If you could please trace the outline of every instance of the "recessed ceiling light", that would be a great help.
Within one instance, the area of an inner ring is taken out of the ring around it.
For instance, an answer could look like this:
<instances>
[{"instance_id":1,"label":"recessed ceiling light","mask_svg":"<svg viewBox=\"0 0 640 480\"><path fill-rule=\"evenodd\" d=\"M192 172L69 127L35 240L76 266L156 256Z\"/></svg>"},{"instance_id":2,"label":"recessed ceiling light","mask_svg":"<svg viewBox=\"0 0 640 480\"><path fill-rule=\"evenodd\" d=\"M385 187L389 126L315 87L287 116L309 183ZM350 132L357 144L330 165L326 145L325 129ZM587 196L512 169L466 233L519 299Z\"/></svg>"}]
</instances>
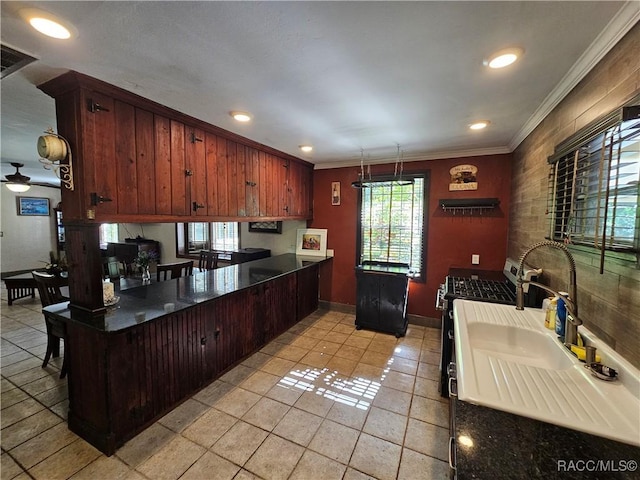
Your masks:
<instances>
[{"instance_id":1,"label":"recessed ceiling light","mask_svg":"<svg viewBox=\"0 0 640 480\"><path fill-rule=\"evenodd\" d=\"M252 117L252 115L247 112L233 111L229 113L236 121L241 122L247 122L251 121Z\"/></svg>"},{"instance_id":2,"label":"recessed ceiling light","mask_svg":"<svg viewBox=\"0 0 640 480\"><path fill-rule=\"evenodd\" d=\"M312 151L313 150L313 146L309 145L300 145L299 147L303 152L308 153Z\"/></svg>"},{"instance_id":3,"label":"recessed ceiling light","mask_svg":"<svg viewBox=\"0 0 640 480\"><path fill-rule=\"evenodd\" d=\"M482 120L484 121L478 121L473 123L468 126L472 130L480 130L485 128L491 123L487 120Z\"/></svg>"},{"instance_id":4,"label":"recessed ceiling light","mask_svg":"<svg viewBox=\"0 0 640 480\"><path fill-rule=\"evenodd\" d=\"M74 27L51 14L42 10L31 8L20 9L20 14L24 20L28 22L35 30L47 36L58 39L68 39L73 36L77 36L77 32Z\"/></svg>"},{"instance_id":5,"label":"recessed ceiling light","mask_svg":"<svg viewBox=\"0 0 640 480\"><path fill-rule=\"evenodd\" d=\"M493 69L503 68L515 62L524 52L522 48L515 47L502 50L495 53L484 62L485 65Z\"/></svg>"}]
</instances>

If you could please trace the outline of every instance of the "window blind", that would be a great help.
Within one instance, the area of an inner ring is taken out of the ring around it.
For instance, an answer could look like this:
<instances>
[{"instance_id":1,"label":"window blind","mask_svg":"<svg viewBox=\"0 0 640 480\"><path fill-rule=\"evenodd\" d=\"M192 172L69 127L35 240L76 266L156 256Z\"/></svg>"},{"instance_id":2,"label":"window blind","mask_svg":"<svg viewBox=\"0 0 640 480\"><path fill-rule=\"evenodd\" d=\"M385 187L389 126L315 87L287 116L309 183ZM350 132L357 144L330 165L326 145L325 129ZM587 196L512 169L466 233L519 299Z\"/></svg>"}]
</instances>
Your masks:
<instances>
[{"instance_id":1,"label":"window blind","mask_svg":"<svg viewBox=\"0 0 640 480\"><path fill-rule=\"evenodd\" d=\"M367 182L367 187L362 189L361 217L360 262L387 263L406 263L417 275L423 271L423 234L425 181L424 177L414 177L414 183L407 185L401 185L390 180L372 181Z\"/></svg>"},{"instance_id":2,"label":"window blind","mask_svg":"<svg viewBox=\"0 0 640 480\"><path fill-rule=\"evenodd\" d=\"M553 216L551 220L550 235L554 240L575 244L588 245L604 250L639 252L640 211L638 207L640 188L640 119L633 119L621 122L597 134L574 150L561 157L551 165L551 177L549 197L553 199Z\"/></svg>"}]
</instances>

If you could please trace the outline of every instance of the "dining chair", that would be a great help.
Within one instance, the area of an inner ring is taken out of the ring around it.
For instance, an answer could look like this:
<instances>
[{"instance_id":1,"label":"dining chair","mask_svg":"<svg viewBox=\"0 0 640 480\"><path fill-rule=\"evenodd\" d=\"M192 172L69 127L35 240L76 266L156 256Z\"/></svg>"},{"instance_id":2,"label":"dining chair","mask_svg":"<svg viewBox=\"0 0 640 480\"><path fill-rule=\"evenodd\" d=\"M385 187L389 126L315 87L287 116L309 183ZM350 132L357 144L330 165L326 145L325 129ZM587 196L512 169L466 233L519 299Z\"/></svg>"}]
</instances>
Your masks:
<instances>
[{"instance_id":1,"label":"dining chair","mask_svg":"<svg viewBox=\"0 0 640 480\"><path fill-rule=\"evenodd\" d=\"M59 277L36 271L32 271L32 275L34 279L40 297L41 303L43 308L50 305L63 302L70 299L62 294L60 287L68 285L68 279ZM47 332L47 347L43 363L42 368L46 367L51 356L56 357L60 356L60 339L64 339L66 348L66 324L43 311ZM64 356L60 376L61 379L65 377L67 372L67 355Z\"/></svg>"},{"instance_id":2,"label":"dining chair","mask_svg":"<svg viewBox=\"0 0 640 480\"><path fill-rule=\"evenodd\" d=\"M200 272L216 269L218 262L218 253L214 251L201 250L199 256L198 268Z\"/></svg>"},{"instance_id":3,"label":"dining chair","mask_svg":"<svg viewBox=\"0 0 640 480\"><path fill-rule=\"evenodd\" d=\"M156 281L164 281L170 279L178 278L184 276L191 276L193 273L193 260L181 262L164 264L158 264L156 267Z\"/></svg>"},{"instance_id":4,"label":"dining chair","mask_svg":"<svg viewBox=\"0 0 640 480\"><path fill-rule=\"evenodd\" d=\"M120 268L120 262L117 257L104 257L103 260L103 273L104 277L107 277L112 280L119 279L121 275Z\"/></svg>"}]
</instances>

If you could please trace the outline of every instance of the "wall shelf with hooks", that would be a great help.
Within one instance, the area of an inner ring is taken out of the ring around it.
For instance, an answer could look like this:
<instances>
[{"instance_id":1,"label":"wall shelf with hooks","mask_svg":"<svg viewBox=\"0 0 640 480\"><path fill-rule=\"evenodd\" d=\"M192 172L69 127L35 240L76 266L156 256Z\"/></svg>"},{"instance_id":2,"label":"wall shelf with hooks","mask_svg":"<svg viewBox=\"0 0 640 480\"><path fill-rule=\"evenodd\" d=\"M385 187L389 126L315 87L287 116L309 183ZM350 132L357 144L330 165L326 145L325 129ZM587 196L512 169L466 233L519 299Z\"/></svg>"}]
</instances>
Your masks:
<instances>
[{"instance_id":1,"label":"wall shelf with hooks","mask_svg":"<svg viewBox=\"0 0 640 480\"><path fill-rule=\"evenodd\" d=\"M497 198L470 198L466 199L440 199L439 204L443 210L443 211L452 213L454 215L458 214L467 215L481 214L485 211L491 210L495 208L500 204L500 200Z\"/></svg>"}]
</instances>

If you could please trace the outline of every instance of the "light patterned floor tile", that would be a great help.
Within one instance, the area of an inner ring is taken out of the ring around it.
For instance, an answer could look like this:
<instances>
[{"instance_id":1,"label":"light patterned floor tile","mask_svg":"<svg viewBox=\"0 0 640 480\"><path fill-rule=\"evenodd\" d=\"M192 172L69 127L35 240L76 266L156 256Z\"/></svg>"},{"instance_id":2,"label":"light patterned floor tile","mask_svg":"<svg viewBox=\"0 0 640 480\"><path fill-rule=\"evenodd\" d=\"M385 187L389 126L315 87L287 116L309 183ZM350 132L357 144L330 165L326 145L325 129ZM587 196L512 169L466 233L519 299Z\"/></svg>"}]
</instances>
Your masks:
<instances>
[{"instance_id":1,"label":"light patterned floor tile","mask_svg":"<svg viewBox=\"0 0 640 480\"><path fill-rule=\"evenodd\" d=\"M450 469L448 463L406 448L403 448L399 472L397 480L414 480L419 478L438 479L448 479L450 474Z\"/></svg>"},{"instance_id":2,"label":"light patterned floor tile","mask_svg":"<svg viewBox=\"0 0 640 480\"><path fill-rule=\"evenodd\" d=\"M274 435L269 435L268 437L244 466L244 468L261 477L273 480L286 480L294 469L304 452L304 448L289 441Z\"/></svg>"},{"instance_id":3,"label":"light patterned floor tile","mask_svg":"<svg viewBox=\"0 0 640 480\"><path fill-rule=\"evenodd\" d=\"M369 434L394 443L399 445L403 444L407 421L407 417L393 412L375 407L371 407L362 431Z\"/></svg>"},{"instance_id":4,"label":"light patterned floor tile","mask_svg":"<svg viewBox=\"0 0 640 480\"><path fill-rule=\"evenodd\" d=\"M36 465L27 472L37 480L58 480L67 479L88 465L101 455L101 453L82 439L78 439Z\"/></svg>"},{"instance_id":5,"label":"light patterned floor tile","mask_svg":"<svg viewBox=\"0 0 640 480\"><path fill-rule=\"evenodd\" d=\"M211 452L207 452L202 456L180 477L180 480L201 480L215 477L216 480L231 480L239 471L240 467L217 455Z\"/></svg>"},{"instance_id":6,"label":"light patterned floor tile","mask_svg":"<svg viewBox=\"0 0 640 480\"><path fill-rule=\"evenodd\" d=\"M269 398L263 397L242 417L242 420L263 429L263 430L270 431L279 423L291 407L283 403L281 403Z\"/></svg>"},{"instance_id":7,"label":"light patterned floor tile","mask_svg":"<svg viewBox=\"0 0 640 480\"><path fill-rule=\"evenodd\" d=\"M332 459L344 464L348 463L359 436L359 431L337 423L330 420L325 419L319 428L309 445L308 448Z\"/></svg>"},{"instance_id":8,"label":"light patterned floor tile","mask_svg":"<svg viewBox=\"0 0 640 480\"><path fill-rule=\"evenodd\" d=\"M69 430L66 423L60 423L34 437L11 450L11 454L24 468L28 469L34 466L61 449L78 440L79 437Z\"/></svg>"},{"instance_id":9,"label":"light patterned floor tile","mask_svg":"<svg viewBox=\"0 0 640 480\"><path fill-rule=\"evenodd\" d=\"M254 393L240 388L236 388L228 393L214 404L215 408L238 418L241 418L261 397Z\"/></svg>"},{"instance_id":10,"label":"light patterned floor tile","mask_svg":"<svg viewBox=\"0 0 640 480\"><path fill-rule=\"evenodd\" d=\"M214 443L232 427L238 420L234 417L216 409L212 408L206 412L182 432L183 436L207 448L211 447Z\"/></svg>"},{"instance_id":11,"label":"light patterned floor tile","mask_svg":"<svg viewBox=\"0 0 640 480\"><path fill-rule=\"evenodd\" d=\"M320 474L323 480L341 480L346 469L346 466L312 451L306 450L303 455L298 464L289 478L289 480L306 480L318 478Z\"/></svg>"},{"instance_id":12,"label":"light patterned floor tile","mask_svg":"<svg viewBox=\"0 0 640 480\"><path fill-rule=\"evenodd\" d=\"M144 475L155 480L174 480L178 478L190 468L206 451L203 447L180 436L177 436L168 443L156 454L136 468L137 470Z\"/></svg>"},{"instance_id":13,"label":"light patterned floor tile","mask_svg":"<svg viewBox=\"0 0 640 480\"><path fill-rule=\"evenodd\" d=\"M385 440L362 433L359 438L349 465L380 480L395 480L400 462L401 452L401 447Z\"/></svg>"},{"instance_id":14,"label":"light patterned floor tile","mask_svg":"<svg viewBox=\"0 0 640 480\"><path fill-rule=\"evenodd\" d=\"M216 442L210 450L238 465L244 465L269 434L265 431L240 420Z\"/></svg>"},{"instance_id":15,"label":"light patterned floor tile","mask_svg":"<svg viewBox=\"0 0 640 480\"><path fill-rule=\"evenodd\" d=\"M413 450L444 461L448 461L448 449L449 433L448 429L437 426L411 418L409 418L404 446Z\"/></svg>"},{"instance_id":16,"label":"light patterned floor tile","mask_svg":"<svg viewBox=\"0 0 640 480\"><path fill-rule=\"evenodd\" d=\"M410 411L410 417L426 422L446 428L448 428L449 422L449 406L447 402L436 400L414 395Z\"/></svg>"}]
</instances>

